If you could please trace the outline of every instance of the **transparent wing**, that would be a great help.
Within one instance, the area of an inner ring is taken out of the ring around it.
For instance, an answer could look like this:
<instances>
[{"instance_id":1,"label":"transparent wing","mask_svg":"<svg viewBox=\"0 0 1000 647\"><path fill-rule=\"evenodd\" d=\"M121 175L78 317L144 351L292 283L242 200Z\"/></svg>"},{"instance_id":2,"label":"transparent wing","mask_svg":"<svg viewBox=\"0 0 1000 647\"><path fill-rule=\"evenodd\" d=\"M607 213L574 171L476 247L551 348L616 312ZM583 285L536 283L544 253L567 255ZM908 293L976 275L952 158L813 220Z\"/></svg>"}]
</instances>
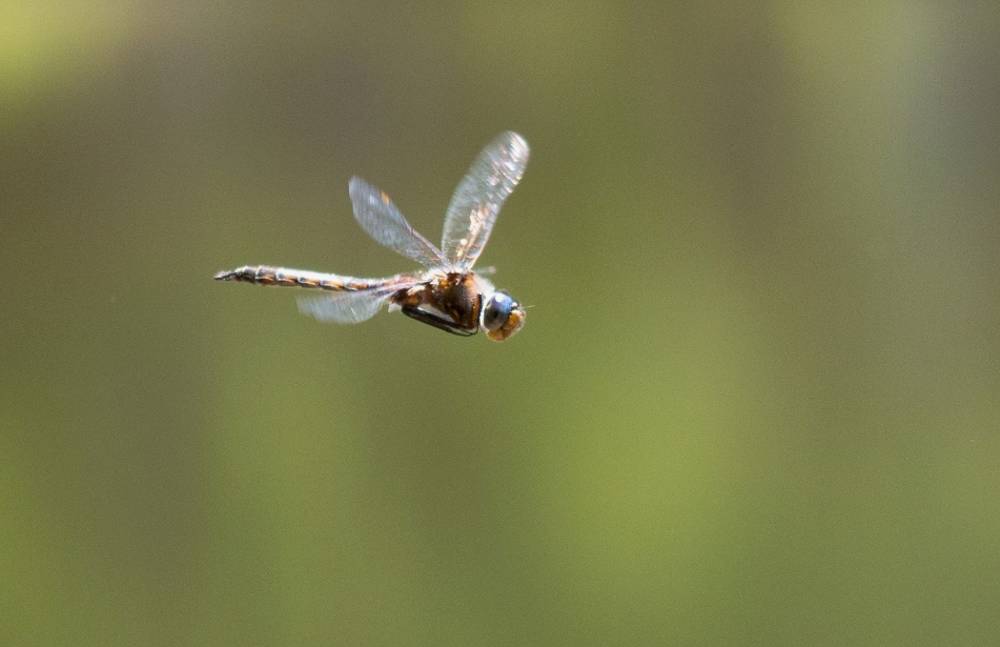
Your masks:
<instances>
[{"instance_id":1,"label":"transparent wing","mask_svg":"<svg viewBox=\"0 0 1000 647\"><path fill-rule=\"evenodd\" d=\"M480 153L456 189L446 213L442 241L442 249L448 261L462 270L470 269L482 251L488 239L502 204L521 179L529 157L529 147L521 136L512 132L505 132L499 136Z\"/></svg>"},{"instance_id":2,"label":"transparent wing","mask_svg":"<svg viewBox=\"0 0 1000 647\"><path fill-rule=\"evenodd\" d=\"M442 266L445 262L441 251L412 227L386 194L360 178L354 176L349 183L349 191L356 220L371 237L381 244L429 268Z\"/></svg>"},{"instance_id":3,"label":"transparent wing","mask_svg":"<svg viewBox=\"0 0 1000 647\"><path fill-rule=\"evenodd\" d=\"M377 313L393 294L394 290L381 290L377 291L342 292L316 297L302 297L298 299L299 309L301 313L310 315L322 322L332 322L346 324L360 323L373 317Z\"/></svg>"}]
</instances>

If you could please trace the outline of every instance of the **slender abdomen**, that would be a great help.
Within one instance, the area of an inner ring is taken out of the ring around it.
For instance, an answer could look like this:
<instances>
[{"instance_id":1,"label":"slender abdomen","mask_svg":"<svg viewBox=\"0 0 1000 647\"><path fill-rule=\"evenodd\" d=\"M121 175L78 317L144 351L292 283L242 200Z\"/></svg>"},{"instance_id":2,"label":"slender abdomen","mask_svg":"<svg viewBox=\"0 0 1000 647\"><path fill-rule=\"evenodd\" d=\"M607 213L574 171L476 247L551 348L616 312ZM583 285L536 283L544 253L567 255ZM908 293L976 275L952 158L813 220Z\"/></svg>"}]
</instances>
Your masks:
<instances>
[{"instance_id":1,"label":"slender abdomen","mask_svg":"<svg viewBox=\"0 0 1000 647\"><path fill-rule=\"evenodd\" d=\"M243 266L233 270L220 272L214 276L215 280L245 282L261 285L271 285L316 288L334 291L358 291L370 289L376 285L375 281L371 280L303 270L266 266Z\"/></svg>"}]
</instances>

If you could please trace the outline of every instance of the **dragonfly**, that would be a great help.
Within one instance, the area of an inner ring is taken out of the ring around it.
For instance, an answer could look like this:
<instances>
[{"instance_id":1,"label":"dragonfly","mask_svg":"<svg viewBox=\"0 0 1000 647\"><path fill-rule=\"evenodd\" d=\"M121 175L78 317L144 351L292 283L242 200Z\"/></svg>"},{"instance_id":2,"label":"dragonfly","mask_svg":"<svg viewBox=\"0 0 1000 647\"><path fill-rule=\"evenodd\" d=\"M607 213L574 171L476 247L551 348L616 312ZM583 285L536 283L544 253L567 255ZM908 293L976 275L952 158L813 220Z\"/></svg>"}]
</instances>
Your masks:
<instances>
[{"instance_id":1,"label":"dragonfly","mask_svg":"<svg viewBox=\"0 0 1000 647\"><path fill-rule=\"evenodd\" d=\"M386 193L356 176L349 181L349 193L356 221L376 242L418 263L422 269L382 278L366 278L264 265L247 265L215 274L214 280L317 289L327 292L323 296L299 298L299 310L324 322L354 324L369 320L385 307L423 323L456 335L471 336L482 330L490 341L506 341L524 326L526 309L506 291L497 289L484 275L494 270L472 271L487 242L503 204L521 179L529 157L529 146L522 136L512 131L500 134L480 152L457 187L446 211L440 249L414 229Z\"/></svg>"}]
</instances>

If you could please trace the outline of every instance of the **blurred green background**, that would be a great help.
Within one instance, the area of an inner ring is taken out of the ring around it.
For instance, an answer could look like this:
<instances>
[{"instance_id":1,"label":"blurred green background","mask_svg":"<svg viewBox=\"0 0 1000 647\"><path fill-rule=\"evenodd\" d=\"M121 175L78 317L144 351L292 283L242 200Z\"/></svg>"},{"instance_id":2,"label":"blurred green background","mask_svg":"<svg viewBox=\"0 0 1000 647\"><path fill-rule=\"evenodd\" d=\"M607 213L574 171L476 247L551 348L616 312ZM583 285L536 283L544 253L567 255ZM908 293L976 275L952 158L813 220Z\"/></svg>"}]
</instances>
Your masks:
<instances>
[{"instance_id":1,"label":"blurred green background","mask_svg":"<svg viewBox=\"0 0 1000 647\"><path fill-rule=\"evenodd\" d=\"M0 506L0 643L7 645L986 645L1000 642L1000 183L1000 7L995 3L433 3L61 3L0 5ZM387 191L416 226L436 241L451 191L481 146L507 128L523 133L533 148L525 180L508 202L481 263L499 266L496 282L532 307L525 330L507 344L458 338L392 314L353 328L322 325L296 313L295 291L213 283L212 273L246 263L271 263L365 276L407 271L412 264L370 241L351 218L346 181L355 172Z\"/></svg>"}]
</instances>

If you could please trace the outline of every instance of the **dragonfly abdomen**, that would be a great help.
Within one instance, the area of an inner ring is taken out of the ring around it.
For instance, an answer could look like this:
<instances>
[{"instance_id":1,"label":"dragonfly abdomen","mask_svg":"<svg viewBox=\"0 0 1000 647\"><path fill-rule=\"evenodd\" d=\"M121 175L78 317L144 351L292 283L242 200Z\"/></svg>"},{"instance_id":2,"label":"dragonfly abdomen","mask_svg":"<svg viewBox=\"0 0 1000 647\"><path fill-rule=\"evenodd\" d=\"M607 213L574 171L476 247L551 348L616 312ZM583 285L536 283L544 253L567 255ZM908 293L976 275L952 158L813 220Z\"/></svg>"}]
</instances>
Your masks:
<instances>
[{"instance_id":1,"label":"dragonfly abdomen","mask_svg":"<svg viewBox=\"0 0 1000 647\"><path fill-rule=\"evenodd\" d=\"M358 291L370 289L374 287L372 282L368 280L311 271L267 266L248 266L238 267L234 270L219 272L214 276L215 280L245 282L261 285L273 285L323 289L333 291Z\"/></svg>"}]
</instances>

